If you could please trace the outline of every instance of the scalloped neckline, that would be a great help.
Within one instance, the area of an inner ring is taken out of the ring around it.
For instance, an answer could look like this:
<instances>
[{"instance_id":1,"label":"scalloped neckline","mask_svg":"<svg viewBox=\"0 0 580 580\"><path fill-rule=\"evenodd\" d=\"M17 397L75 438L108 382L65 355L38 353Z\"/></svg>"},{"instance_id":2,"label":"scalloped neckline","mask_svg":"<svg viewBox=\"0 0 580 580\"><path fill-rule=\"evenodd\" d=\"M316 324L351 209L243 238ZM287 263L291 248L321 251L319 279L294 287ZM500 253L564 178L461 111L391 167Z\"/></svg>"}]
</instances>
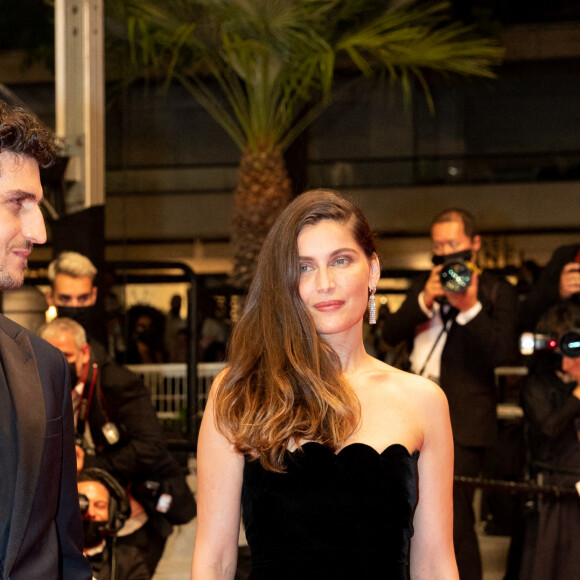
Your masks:
<instances>
[{"instance_id":1,"label":"scalloped neckline","mask_svg":"<svg viewBox=\"0 0 580 580\"><path fill-rule=\"evenodd\" d=\"M399 449L403 450L406 455L411 458L419 457L419 450L414 450L411 454L405 446L399 443L393 443L387 446L383 451L379 452L372 446L363 442L353 442L343 447L337 452L335 452L321 443L316 441L308 441L302 444L302 449L308 446L316 446L326 451L335 456L340 456L345 450L360 447L370 450L380 457L388 453L392 450ZM301 448L297 448L293 451L288 451L291 455L295 455L299 450Z\"/></svg>"}]
</instances>

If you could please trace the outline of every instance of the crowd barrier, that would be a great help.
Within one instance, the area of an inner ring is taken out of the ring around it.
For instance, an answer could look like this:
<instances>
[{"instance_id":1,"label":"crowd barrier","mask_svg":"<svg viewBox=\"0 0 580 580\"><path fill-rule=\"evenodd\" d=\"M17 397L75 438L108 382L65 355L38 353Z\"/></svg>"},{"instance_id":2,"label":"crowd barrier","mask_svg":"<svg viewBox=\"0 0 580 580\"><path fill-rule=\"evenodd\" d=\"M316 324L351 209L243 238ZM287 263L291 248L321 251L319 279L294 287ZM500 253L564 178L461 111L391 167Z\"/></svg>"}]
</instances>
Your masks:
<instances>
[{"instance_id":1,"label":"crowd barrier","mask_svg":"<svg viewBox=\"0 0 580 580\"><path fill-rule=\"evenodd\" d=\"M151 393L151 398L160 420L176 420L184 416L187 410L187 365L183 363L164 363L162 364L142 364L126 365L130 370L140 376ZM225 366L225 362L197 363L197 384L198 414L200 418L205 407L209 390L214 379ZM501 402L498 406L498 419L510 419L521 418L523 414L521 409L507 393L502 392L500 398ZM498 387L503 391L507 388L502 384L506 377L523 377L527 372L526 367L498 367L495 372Z\"/></svg>"},{"instance_id":2,"label":"crowd barrier","mask_svg":"<svg viewBox=\"0 0 580 580\"><path fill-rule=\"evenodd\" d=\"M157 412L158 418L162 421L172 420L177 421L183 420L187 412L187 365L183 363L166 363L162 364L142 364L126 365L130 370L141 377L150 392L152 402ZM222 362L214 363L197 363L197 402L198 414L200 417L205 407L210 387L215 377L226 365Z\"/></svg>"}]
</instances>

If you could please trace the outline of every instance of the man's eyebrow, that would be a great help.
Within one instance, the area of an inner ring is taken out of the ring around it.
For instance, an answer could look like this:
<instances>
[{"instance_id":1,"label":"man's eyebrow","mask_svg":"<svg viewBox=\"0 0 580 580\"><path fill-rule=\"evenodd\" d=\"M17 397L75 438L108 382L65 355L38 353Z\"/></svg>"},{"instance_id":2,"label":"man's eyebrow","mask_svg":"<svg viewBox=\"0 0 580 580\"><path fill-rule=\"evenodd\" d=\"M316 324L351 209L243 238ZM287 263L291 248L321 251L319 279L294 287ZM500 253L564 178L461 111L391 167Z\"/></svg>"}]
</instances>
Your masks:
<instances>
[{"instance_id":1,"label":"man's eyebrow","mask_svg":"<svg viewBox=\"0 0 580 580\"><path fill-rule=\"evenodd\" d=\"M4 193L4 197L8 198L12 198L16 197L20 200L31 200L35 202L40 203L43 199L41 196L40 200L35 194L19 189L14 190L9 190Z\"/></svg>"},{"instance_id":2,"label":"man's eyebrow","mask_svg":"<svg viewBox=\"0 0 580 580\"><path fill-rule=\"evenodd\" d=\"M63 292L59 292L58 294L57 292L57 296L62 299L71 299L73 296L74 295ZM90 297L91 293L92 292L88 292L86 293L79 294L74 296L77 299L87 298Z\"/></svg>"}]
</instances>

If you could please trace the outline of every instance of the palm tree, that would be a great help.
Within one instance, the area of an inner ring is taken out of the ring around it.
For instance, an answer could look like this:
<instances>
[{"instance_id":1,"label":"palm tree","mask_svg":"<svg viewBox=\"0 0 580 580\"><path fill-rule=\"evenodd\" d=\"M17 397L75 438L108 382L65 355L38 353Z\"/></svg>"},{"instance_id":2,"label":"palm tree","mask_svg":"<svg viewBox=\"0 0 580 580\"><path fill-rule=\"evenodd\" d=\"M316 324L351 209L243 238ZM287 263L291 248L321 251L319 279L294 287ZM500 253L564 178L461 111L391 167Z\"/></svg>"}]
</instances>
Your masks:
<instances>
[{"instance_id":1,"label":"palm tree","mask_svg":"<svg viewBox=\"0 0 580 580\"><path fill-rule=\"evenodd\" d=\"M431 70L465 76L493 77L493 67L501 61L502 51L493 40L477 37L472 29L451 20L449 2L418 2L375 0L163 0L117 0L122 3L135 71L145 77L180 82L225 130L241 150L241 160L235 196L235 211L233 235L234 261L233 284L241 289L247 287L253 274L253 265L267 231L291 197L291 186L283 156L284 151L330 103L336 68L346 68L368 78L381 74L399 83L408 99L415 81L422 86L428 102L432 106L424 70Z\"/></svg>"}]
</instances>

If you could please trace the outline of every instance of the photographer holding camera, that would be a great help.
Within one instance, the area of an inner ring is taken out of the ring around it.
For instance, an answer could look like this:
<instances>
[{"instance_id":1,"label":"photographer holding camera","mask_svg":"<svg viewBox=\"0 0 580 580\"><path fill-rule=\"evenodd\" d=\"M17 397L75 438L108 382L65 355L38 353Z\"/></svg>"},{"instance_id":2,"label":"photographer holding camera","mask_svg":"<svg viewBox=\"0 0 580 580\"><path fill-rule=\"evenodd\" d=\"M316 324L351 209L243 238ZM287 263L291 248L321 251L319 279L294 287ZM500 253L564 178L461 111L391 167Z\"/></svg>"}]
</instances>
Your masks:
<instances>
[{"instance_id":1,"label":"photographer holding camera","mask_svg":"<svg viewBox=\"0 0 580 580\"><path fill-rule=\"evenodd\" d=\"M539 483L573 490L580 478L580 305L568 300L557 303L541 317L536 328L536 344L528 364L529 370L520 387L522 405L527 426L531 460L530 473ZM577 495L555 496L544 495L537 498L535 510L527 514L524 547L520 576L521 580L542 580L550 578L569 580L580 578L580 501ZM548 342L544 337L552 337Z\"/></svg>"},{"instance_id":2,"label":"photographer holding camera","mask_svg":"<svg viewBox=\"0 0 580 580\"><path fill-rule=\"evenodd\" d=\"M560 300L570 300L580 304L580 243L558 247L553 253L549 261L542 270L539 278L533 286L521 306L520 319L520 327L522 331L532 331L541 315Z\"/></svg>"},{"instance_id":3,"label":"photographer holding camera","mask_svg":"<svg viewBox=\"0 0 580 580\"><path fill-rule=\"evenodd\" d=\"M481 246L481 238L476 231L474 218L466 210L453 208L444 211L435 217L430 226L434 266L430 272L417 278L412 284L400 309L389 315L382 335L388 344L395 345L404 340L409 342L411 370L439 383L448 398L454 441L454 475L477 477L482 472L486 449L493 445L497 431L495 367L513 362L517 355L516 317L517 299L515 289L506 281L487 271L480 272L476 266L477 254ZM459 573L462 580L481 580L481 561L474 525L473 488L454 487L454 541Z\"/></svg>"},{"instance_id":4,"label":"photographer holding camera","mask_svg":"<svg viewBox=\"0 0 580 580\"><path fill-rule=\"evenodd\" d=\"M194 497L188 487L183 470L168 450L164 434L159 423L147 389L139 377L110 359L98 343L88 343L84 329L78 322L68 318L58 318L40 328L39 335L61 351L66 357L70 368L77 456L77 469L100 468L112 474L130 493L131 514L118 534L118 543L132 545L139 549L152 575L162 555L167 538L175 525L186 523L195 516L196 508Z\"/></svg>"},{"instance_id":5,"label":"photographer holding camera","mask_svg":"<svg viewBox=\"0 0 580 580\"><path fill-rule=\"evenodd\" d=\"M77 483L84 535L85 545L84 553L91 564L94 580L149 580L151 576L142 555L134 546L125 545L117 546L117 535L130 515L131 509L128 497L120 483L110 474L100 468L91 468L78 472Z\"/></svg>"}]
</instances>

